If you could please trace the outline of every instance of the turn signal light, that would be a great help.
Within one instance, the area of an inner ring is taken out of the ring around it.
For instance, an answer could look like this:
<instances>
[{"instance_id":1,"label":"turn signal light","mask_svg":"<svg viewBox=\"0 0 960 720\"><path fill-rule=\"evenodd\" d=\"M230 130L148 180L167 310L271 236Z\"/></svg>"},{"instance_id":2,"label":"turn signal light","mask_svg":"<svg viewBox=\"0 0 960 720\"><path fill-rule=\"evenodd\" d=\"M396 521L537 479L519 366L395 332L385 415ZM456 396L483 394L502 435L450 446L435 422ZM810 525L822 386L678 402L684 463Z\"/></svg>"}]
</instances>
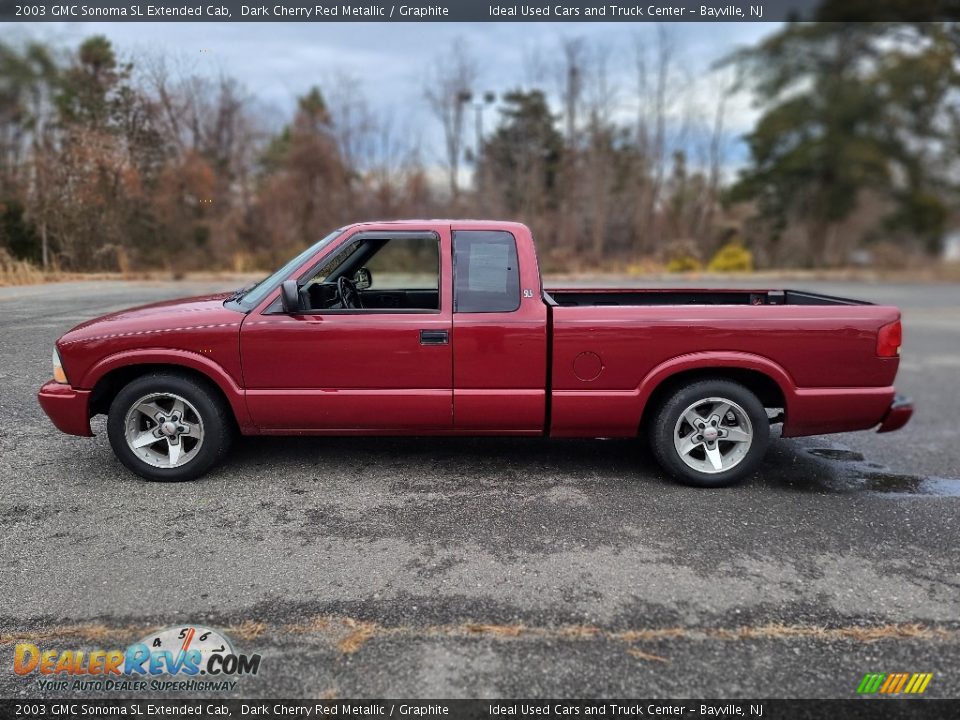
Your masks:
<instances>
[{"instance_id":1,"label":"turn signal light","mask_svg":"<svg viewBox=\"0 0 960 720\"><path fill-rule=\"evenodd\" d=\"M53 377L56 382L63 384L68 384L68 382L59 354L56 349L54 349L52 358L53 366Z\"/></svg>"},{"instance_id":2,"label":"turn signal light","mask_svg":"<svg viewBox=\"0 0 960 720\"><path fill-rule=\"evenodd\" d=\"M881 327L878 332L877 339L877 355L881 357L894 357L899 355L902 342L902 330L901 321L898 320Z\"/></svg>"}]
</instances>

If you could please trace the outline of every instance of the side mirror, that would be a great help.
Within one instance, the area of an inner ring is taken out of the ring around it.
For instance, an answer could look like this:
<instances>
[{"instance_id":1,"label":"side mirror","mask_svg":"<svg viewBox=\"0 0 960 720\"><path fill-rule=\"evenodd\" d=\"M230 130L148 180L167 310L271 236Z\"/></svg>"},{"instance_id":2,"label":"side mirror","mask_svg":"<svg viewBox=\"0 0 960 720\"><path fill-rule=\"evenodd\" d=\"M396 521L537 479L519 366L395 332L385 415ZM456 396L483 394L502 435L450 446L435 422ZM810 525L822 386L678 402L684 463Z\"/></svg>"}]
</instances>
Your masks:
<instances>
[{"instance_id":1,"label":"side mirror","mask_svg":"<svg viewBox=\"0 0 960 720\"><path fill-rule=\"evenodd\" d=\"M364 290L370 288L372 284L372 275L370 271L367 267L360 267L354 274L353 281L358 290Z\"/></svg>"},{"instance_id":2,"label":"side mirror","mask_svg":"<svg viewBox=\"0 0 960 720\"><path fill-rule=\"evenodd\" d=\"M299 288L297 283L294 279L282 282L280 295L283 312L289 314L299 313L301 310Z\"/></svg>"}]
</instances>

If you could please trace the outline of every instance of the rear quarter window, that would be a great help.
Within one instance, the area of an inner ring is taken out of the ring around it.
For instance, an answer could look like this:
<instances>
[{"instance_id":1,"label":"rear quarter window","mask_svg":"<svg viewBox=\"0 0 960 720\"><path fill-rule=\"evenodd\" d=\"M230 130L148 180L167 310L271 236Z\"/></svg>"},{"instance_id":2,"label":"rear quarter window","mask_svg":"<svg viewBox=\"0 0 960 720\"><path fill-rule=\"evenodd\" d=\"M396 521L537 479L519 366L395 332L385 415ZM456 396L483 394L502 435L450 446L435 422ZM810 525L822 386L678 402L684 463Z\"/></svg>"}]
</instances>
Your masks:
<instances>
[{"instance_id":1,"label":"rear quarter window","mask_svg":"<svg viewBox=\"0 0 960 720\"><path fill-rule=\"evenodd\" d=\"M520 304L520 284L517 248L514 236L506 231L456 230L453 235L455 312L511 312L517 310Z\"/></svg>"}]
</instances>

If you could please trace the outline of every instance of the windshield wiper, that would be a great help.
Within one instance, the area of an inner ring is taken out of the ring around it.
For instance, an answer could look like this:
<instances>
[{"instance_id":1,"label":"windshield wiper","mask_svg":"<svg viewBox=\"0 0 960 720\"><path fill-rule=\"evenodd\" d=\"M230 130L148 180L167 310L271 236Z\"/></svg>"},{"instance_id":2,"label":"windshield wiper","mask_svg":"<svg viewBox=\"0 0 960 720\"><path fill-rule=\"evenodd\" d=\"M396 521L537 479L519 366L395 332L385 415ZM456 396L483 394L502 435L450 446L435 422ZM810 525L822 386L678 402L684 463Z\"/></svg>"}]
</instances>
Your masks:
<instances>
[{"instance_id":1,"label":"windshield wiper","mask_svg":"<svg viewBox=\"0 0 960 720\"><path fill-rule=\"evenodd\" d=\"M255 288L261 282L255 282L247 285L236 290L228 299L228 301L235 301L241 299L245 295Z\"/></svg>"}]
</instances>

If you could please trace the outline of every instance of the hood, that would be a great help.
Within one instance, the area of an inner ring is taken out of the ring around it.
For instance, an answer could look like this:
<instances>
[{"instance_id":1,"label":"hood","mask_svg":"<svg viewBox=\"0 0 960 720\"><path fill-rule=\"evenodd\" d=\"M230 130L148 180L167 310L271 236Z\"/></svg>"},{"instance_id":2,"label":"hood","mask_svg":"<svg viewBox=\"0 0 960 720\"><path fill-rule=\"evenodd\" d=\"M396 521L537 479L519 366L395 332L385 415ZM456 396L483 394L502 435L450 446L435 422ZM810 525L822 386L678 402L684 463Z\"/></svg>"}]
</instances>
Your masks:
<instances>
[{"instance_id":1,"label":"hood","mask_svg":"<svg viewBox=\"0 0 960 720\"><path fill-rule=\"evenodd\" d=\"M228 320L237 323L238 312L224 308L224 302L232 293L221 293L160 302L118 311L81 323L61 337L57 345L156 331L183 329Z\"/></svg>"}]
</instances>

